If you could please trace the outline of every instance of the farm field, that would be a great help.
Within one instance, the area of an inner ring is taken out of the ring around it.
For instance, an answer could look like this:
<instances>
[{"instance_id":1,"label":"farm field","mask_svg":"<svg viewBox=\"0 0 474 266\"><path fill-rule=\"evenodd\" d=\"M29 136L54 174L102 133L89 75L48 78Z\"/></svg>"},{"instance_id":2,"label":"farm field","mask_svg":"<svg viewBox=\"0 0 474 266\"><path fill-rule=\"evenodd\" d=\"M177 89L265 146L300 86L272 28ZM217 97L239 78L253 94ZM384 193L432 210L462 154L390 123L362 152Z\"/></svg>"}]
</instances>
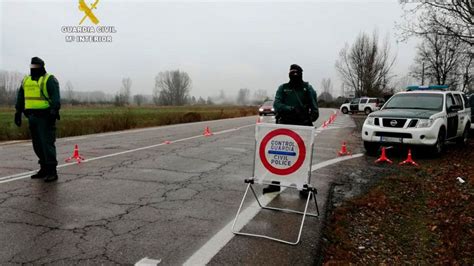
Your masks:
<instances>
[{"instance_id":1,"label":"farm field","mask_svg":"<svg viewBox=\"0 0 474 266\"><path fill-rule=\"evenodd\" d=\"M74 136L138 128L184 123L221 119L253 115L257 115L257 108L249 106L242 107L236 106L196 106L162 107L149 106L143 107L86 106L76 107L66 107L61 108L61 120L57 122L58 131L56 136L63 137ZM16 127L13 122L14 112L14 108L0 108L0 141L5 141L30 139L27 118L23 116L23 123L21 128Z\"/></svg>"}]
</instances>

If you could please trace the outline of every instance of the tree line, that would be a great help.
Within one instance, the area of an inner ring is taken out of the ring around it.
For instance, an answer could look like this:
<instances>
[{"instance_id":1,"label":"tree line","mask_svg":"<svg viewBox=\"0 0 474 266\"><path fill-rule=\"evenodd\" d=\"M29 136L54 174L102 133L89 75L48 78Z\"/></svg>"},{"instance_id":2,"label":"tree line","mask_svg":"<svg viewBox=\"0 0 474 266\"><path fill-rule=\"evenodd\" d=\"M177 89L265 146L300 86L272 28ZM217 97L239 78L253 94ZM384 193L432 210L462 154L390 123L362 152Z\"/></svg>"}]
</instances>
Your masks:
<instances>
[{"instance_id":1,"label":"tree line","mask_svg":"<svg viewBox=\"0 0 474 266\"><path fill-rule=\"evenodd\" d=\"M393 72L396 56L392 53L387 37L383 42L379 41L377 31L370 35L364 32L360 33L352 45L347 44L341 50L335 65L343 84L343 92L348 89L355 97L368 96L378 97L388 94L392 94L398 90L404 89L401 85L448 85L450 90L458 90L468 93L474 93L473 79L474 9L473 1L459 0L449 0L445 1L421 1L417 3L407 3L410 1L400 1L403 9L403 16L397 26L397 30L399 41L405 41L411 38L417 38L419 42L413 64L407 75L395 80Z\"/></svg>"},{"instance_id":2,"label":"tree line","mask_svg":"<svg viewBox=\"0 0 474 266\"><path fill-rule=\"evenodd\" d=\"M139 106L144 105L171 106L192 105L234 104L243 105L257 105L269 98L265 90L256 90L252 93L251 89L243 88L238 90L237 96L227 96L222 88L216 96L204 98L190 95L192 85L192 81L188 73L178 70L171 70L158 73L155 77L155 84L150 94L132 94L132 79L128 77L122 79L121 86L114 95L103 91L76 91L72 82L68 81L61 88L61 96L63 104L79 105L84 104L113 104L117 106L135 105ZM17 93L25 74L18 72L4 71L0 71L0 105L14 105Z\"/></svg>"},{"instance_id":3,"label":"tree line","mask_svg":"<svg viewBox=\"0 0 474 266\"><path fill-rule=\"evenodd\" d=\"M365 96L380 97L392 94L408 85L448 85L451 90L458 90L468 93L474 93L473 79L474 7L471 1L461 0L449 0L445 1L421 1L417 3L407 3L410 1L400 1L404 12L402 17L396 27L399 41L404 41L416 37L419 41L413 63L407 74L397 78L393 73L396 57L391 48L388 36L381 40L376 30L371 34L362 31L351 45L346 43L339 53L335 66L342 83L340 95L344 97L358 97ZM166 105L206 104L233 102L242 105L257 104L269 98L264 90L258 90L253 93L247 88L240 88L234 101L229 101L222 89L216 97L198 98L190 95L192 80L186 72L178 70L159 72L155 77L155 83L151 96L138 94L131 96L132 79L126 77L122 81L122 85L118 92L112 97L104 93L94 92L94 96L87 96L88 101L103 102L112 102L119 106L133 103L137 105L147 104ZM0 104L12 104L16 96L16 92L24 75L18 72L0 71ZM335 93L331 80L325 77L321 82L318 92L320 101L333 102ZM65 101L71 103L84 101L79 92L74 92L72 84L68 82L65 87Z\"/></svg>"}]
</instances>

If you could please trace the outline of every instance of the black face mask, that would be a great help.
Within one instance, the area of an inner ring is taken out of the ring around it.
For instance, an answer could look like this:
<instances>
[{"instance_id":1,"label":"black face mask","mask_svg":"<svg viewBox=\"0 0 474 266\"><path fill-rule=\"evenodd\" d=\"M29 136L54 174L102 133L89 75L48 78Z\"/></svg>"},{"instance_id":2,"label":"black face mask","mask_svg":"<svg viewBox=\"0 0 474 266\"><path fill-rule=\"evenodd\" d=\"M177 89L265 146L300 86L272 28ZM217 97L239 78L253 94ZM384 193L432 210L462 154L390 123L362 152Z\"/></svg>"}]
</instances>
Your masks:
<instances>
[{"instance_id":1,"label":"black face mask","mask_svg":"<svg viewBox=\"0 0 474 266\"><path fill-rule=\"evenodd\" d=\"M294 74L295 73L290 73L289 75L290 83L296 84L298 83L302 83L302 73L298 73Z\"/></svg>"},{"instance_id":2,"label":"black face mask","mask_svg":"<svg viewBox=\"0 0 474 266\"><path fill-rule=\"evenodd\" d=\"M30 68L30 74L33 80L37 80L42 76L47 73L46 72L46 71L44 67L40 67L42 68Z\"/></svg>"}]
</instances>

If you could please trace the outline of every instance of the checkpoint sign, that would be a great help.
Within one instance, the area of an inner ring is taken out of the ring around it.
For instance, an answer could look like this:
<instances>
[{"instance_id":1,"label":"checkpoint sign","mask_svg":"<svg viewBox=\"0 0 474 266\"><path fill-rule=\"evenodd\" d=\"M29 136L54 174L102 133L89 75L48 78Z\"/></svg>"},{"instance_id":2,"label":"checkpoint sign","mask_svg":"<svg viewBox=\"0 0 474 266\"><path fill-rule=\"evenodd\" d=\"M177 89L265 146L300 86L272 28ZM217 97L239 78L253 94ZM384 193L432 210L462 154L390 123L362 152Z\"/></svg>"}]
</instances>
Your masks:
<instances>
[{"instance_id":1,"label":"checkpoint sign","mask_svg":"<svg viewBox=\"0 0 474 266\"><path fill-rule=\"evenodd\" d=\"M278 181L285 185L294 185L301 187L309 182L312 146L314 138L314 127L309 127L285 125L263 124L257 124L256 137L257 144L254 176L257 181L263 182Z\"/></svg>"},{"instance_id":2,"label":"checkpoint sign","mask_svg":"<svg viewBox=\"0 0 474 266\"><path fill-rule=\"evenodd\" d=\"M303 139L295 132L289 129L283 128L285 129L276 129L267 134L263 139L260 145L259 150L261 162L267 170L274 174L281 175L288 175L293 173L299 169L304 161L306 155L304 150L306 150Z\"/></svg>"}]
</instances>

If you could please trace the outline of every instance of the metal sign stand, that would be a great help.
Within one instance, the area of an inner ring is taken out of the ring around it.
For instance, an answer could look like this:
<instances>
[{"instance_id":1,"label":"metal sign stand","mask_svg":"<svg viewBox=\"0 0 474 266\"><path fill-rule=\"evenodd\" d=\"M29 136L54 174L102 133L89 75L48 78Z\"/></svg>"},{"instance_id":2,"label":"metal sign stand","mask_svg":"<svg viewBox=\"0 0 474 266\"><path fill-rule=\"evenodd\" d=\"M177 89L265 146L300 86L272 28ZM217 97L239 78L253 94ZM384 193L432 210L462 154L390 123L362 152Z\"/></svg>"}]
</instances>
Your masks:
<instances>
[{"instance_id":1,"label":"metal sign stand","mask_svg":"<svg viewBox=\"0 0 474 266\"><path fill-rule=\"evenodd\" d=\"M319 217L319 210L316 198L317 190L309 184L304 185L303 191L307 191L308 195L305 206L304 212L299 211L291 209L287 209L271 207L263 206L259 200L252 185L253 185L255 180L253 178L245 179L245 181L248 184L240 205L233 223L232 227L232 231L234 234L241 235L257 237L263 238L287 244L293 245L297 245L300 240L306 216ZM303 215L303 216L296 241L294 242L289 241L272 237L265 235L242 232L235 230L235 225L246 197L249 190L249 188L254 196L260 207L260 208L270 210L286 212L298 214ZM307 212L307 211L311 196L313 196L316 208L317 214ZM289 188L296 188L294 187L282 186Z\"/></svg>"},{"instance_id":2,"label":"metal sign stand","mask_svg":"<svg viewBox=\"0 0 474 266\"><path fill-rule=\"evenodd\" d=\"M246 179L244 181L247 185L247 187L244 194L232 226L232 232L237 235L242 235L263 238L287 244L293 245L297 245L300 241L301 236L306 216L319 217L319 210L316 197L317 191L310 183L311 175L311 165L313 154L314 143L311 144L310 162L307 181L303 186L303 191L309 192L307 197L305 207L303 212L297 210L264 206L259 200L253 187L254 183L256 181L254 177ZM259 234L248 233L235 230L235 226L237 222L239 216L244 202L247 196L249 189L250 189L258 204L261 209L277 211L298 214L303 216L299 229L298 235L296 241L294 242L289 241L265 235ZM311 197L313 197L316 209L316 213L308 213L308 208ZM293 186L287 186L279 184L270 184L272 185L289 188L298 189ZM257 150L257 141L255 147ZM254 165L254 173L255 171L255 163ZM267 183L261 183L265 184L271 185ZM312 133L313 137L315 135Z\"/></svg>"}]
</instances>

